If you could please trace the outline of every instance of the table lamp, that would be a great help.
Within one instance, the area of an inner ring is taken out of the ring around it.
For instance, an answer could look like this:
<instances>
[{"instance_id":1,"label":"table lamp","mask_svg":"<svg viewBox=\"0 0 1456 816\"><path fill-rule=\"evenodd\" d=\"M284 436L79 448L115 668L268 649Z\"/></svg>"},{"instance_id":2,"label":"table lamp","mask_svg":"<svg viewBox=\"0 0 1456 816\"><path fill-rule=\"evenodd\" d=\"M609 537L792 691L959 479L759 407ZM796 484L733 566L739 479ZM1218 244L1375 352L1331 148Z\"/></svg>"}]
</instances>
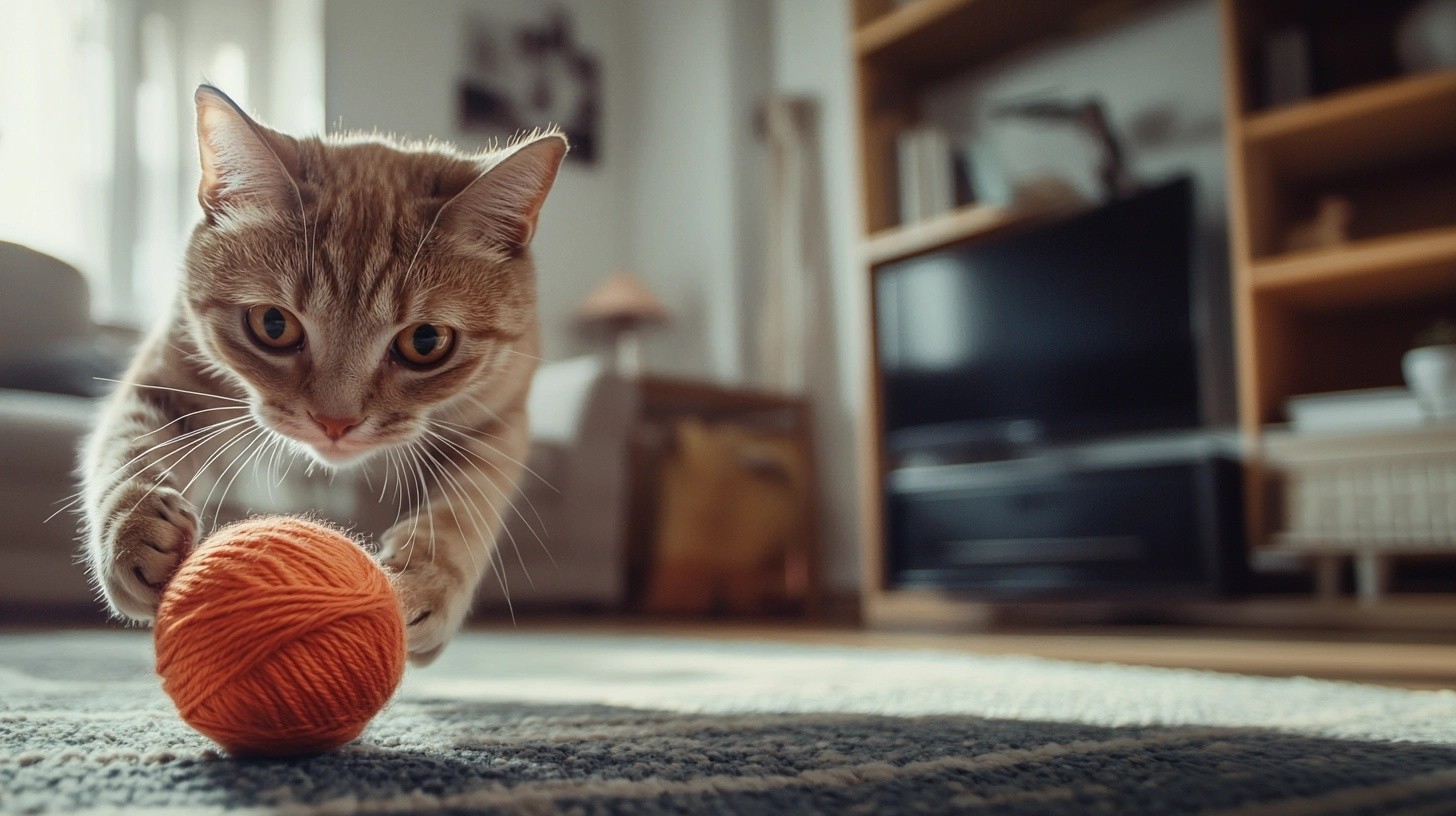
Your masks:
<instances>
[{"instance_id":1,"label":"table lamp","mask_svg":"<svg viewBox=\"0 0 1456 816\"><path fill-rule=\"evenodd\" d=\"M604 280L575 310L574 319L578 326L589 329L604 331L610 336L614 347L614 369L617 374L624 377L635 377L641 373L640 330L645 327L667 323L669 315L664 305L645 285L629 272L617 271Z\"/></svg>"}]
</instances>

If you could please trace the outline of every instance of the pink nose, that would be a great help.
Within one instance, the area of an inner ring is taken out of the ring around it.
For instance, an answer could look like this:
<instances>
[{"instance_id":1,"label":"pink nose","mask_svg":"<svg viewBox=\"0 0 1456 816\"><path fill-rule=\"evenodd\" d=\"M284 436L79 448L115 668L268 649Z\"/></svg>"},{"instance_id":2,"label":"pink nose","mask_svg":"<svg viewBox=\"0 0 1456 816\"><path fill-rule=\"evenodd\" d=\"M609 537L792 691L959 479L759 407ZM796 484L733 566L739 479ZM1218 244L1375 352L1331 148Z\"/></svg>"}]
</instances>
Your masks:
<instances>
[{"instance_id":1,"label":"pink nose","mask_svg":"<svg viewBox=\"0 0 1456 816\"><path fill-rule=\"evenodd\" d=\"M310 414L311 417L331 440L338 440L362 422L362 418L344 418Z\"/></svg>"}]
</instances>

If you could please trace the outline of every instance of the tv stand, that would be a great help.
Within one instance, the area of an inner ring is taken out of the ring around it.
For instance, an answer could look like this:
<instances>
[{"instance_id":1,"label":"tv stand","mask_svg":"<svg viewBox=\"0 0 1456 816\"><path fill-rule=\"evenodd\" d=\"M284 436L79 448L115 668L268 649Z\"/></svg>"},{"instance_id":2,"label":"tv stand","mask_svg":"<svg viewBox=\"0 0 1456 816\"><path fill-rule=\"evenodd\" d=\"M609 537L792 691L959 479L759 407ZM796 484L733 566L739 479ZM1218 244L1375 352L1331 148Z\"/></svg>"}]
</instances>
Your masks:
<instances>
[{"instance_id":1,"label":"tv stand","mask_svg":"<svg viewBox=\"0 0 1456 816\"><path fill-rule=\"evenodd\" d=\"M1243 577L1239 467L1227 441L1208 433L1193 432L1047 448L1027 457L988 462L904 467L886 474L885 491L887 549L883 566L888 587L951 590L988 600L1034 600L1118 597L1221 597L1239 590Z\"/></svg>"}]
</instances>

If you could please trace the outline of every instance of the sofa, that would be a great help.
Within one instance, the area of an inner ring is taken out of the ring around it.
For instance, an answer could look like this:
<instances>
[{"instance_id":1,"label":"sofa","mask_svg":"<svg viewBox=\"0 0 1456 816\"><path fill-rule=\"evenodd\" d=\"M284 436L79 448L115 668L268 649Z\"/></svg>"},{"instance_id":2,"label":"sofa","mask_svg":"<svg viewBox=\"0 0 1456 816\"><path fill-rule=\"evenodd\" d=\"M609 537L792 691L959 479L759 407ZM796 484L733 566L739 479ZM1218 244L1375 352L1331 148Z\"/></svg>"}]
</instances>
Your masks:
<instances>
[{"instance_id":1,"label":"sofa","mask_svg":"<svg viewBox=\"0 0 1456 816\"><path fill-rule=\"evenodd\" d=\"M65 511L53 516L74 491L78 443L93 425L100 398L123 368L136 332L93 322L86 280L75 269L55 259L14 244L0 243L0 370L0 621L100 620L105 613L78 560L81 552L75 515ZM627 439L635 413L635 388L609 372L599 358L583 357L540 366L529 403L533 445L516 510L510 513L500 552L512 610L611 608L621 604L625 590L624 530L627 499ZM394 516L381 513L375 483L345 475L333 480L295 468L284 483L270 487L260 480L239 479L220 515L223 520L256 512L313 512L341 522L355 522L360 532L380 532ZM508 608L497 578L486 576L479 604L486 612Z\"/></svg>"}]
</instances>

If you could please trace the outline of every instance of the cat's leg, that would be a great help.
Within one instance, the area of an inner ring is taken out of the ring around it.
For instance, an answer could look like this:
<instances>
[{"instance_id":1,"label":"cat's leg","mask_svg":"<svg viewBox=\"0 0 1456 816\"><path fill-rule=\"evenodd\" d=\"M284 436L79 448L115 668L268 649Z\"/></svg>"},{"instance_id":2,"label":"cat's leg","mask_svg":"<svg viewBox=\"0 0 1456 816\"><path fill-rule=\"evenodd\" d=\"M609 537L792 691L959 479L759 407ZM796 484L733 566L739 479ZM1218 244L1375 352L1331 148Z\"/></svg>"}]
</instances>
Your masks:
<instances>
[{"instance_id":1,"label":"cat's leg","mask_svg":"<svg viewBox=\"0 0 1456 816\"><path fill-rule=\"evenodd\" d=\"M410 659L418 666L432 662L461 626L480 583L495 557L496 540L514 497L529 443L525 412L518 409L500 414L500 420L474 432L444 428L428 433L403 460L425 498L417 503L414 514L394 524L381 538L380 562L399 575L398 584L407 622Z\"/></svg>"},{"instance_id":2,"label":"cat's leg","mask_svg":"<svg viewBox=\"0 0 1456 816\"><path fill-rule=\"evenodd\" d=\"M218 416L241 416L244 412L227 410L200 414L195 424L178 420L186 414L203 409L162 390L155 394L124 384L104 405L98 426L86 442L82 463L83 497L87 557L92 577L115 615L146 622L154 617L163 586L198 537L198 513L178 489L196 473L197 452L244 423L211 419Z\"/></svg>"}]
</instances>

